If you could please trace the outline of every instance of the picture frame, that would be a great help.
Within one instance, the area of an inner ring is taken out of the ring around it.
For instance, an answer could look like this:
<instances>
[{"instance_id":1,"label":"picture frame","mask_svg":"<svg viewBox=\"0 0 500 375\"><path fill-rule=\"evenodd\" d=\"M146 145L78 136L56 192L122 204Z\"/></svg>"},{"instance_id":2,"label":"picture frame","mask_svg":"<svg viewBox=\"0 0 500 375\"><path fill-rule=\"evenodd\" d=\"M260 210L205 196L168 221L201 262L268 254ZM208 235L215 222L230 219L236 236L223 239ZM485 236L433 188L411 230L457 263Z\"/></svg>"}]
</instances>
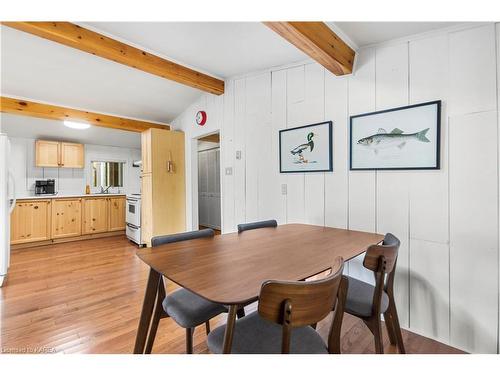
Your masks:
<instances>
[{"instance_id":1,"label":"picture frame","mask_svg":"<svg viewBox=\"0 0 500 375\"><path fill-rule=\"evenodd\" d=\"M326 121L308 125L279 130L279 157L280 173L302 173L329 172L333 171L333 125L332 121Z\"/></svg>"},{"instance_id":2,"label":"picture frame","mask_svg":"<svg viewBox=\"0 0 500 375\"><path fill-rule=\"evenodd\" d=\"M350 170L440 170L441 116L441 100L427 102L350 116Z\"/></svg>"}]
</instances>

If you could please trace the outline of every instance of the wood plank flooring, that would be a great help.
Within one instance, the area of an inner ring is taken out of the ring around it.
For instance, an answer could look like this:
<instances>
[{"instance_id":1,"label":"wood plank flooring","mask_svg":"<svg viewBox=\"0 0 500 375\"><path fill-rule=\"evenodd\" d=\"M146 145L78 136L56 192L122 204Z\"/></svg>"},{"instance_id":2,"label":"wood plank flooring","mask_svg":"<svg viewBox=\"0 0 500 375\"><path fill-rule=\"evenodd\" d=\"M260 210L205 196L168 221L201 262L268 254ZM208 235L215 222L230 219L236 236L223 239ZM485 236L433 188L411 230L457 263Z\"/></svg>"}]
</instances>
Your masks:
<instances>
[{"instance_id":1,"label":"wood plank flooring","mask_svg":"<svg viewBox=\"0 0 500 375\"><path fill-rule=\"evenodd\" d=\"M0 352L7 353L41 352L46 353L60 352L67 353L132 353L148 273L148 269L135 255L136 247L123 236L36 247L12 251L11 264L6 285L0 289ZM374 353L374 346L371 334L361 321L347 315L344 320L342 338L342 353ZM185 331L168 318L161 320L153 353L185 353ZM403 335L408 353L460 353L460 351L445 345L404 330ZM204 326L194 332L194 353L208 353ZM319 332L326 338L330 317L318 325ZM386 353L397 353L396 348L390 345L384 331ZM213 327L225 323L224 315L210 321ZM167 288L170 292L177 287L171 283L167 283ZM256 307L250 306L247 311Z\"/></svg>"}]
</instances>

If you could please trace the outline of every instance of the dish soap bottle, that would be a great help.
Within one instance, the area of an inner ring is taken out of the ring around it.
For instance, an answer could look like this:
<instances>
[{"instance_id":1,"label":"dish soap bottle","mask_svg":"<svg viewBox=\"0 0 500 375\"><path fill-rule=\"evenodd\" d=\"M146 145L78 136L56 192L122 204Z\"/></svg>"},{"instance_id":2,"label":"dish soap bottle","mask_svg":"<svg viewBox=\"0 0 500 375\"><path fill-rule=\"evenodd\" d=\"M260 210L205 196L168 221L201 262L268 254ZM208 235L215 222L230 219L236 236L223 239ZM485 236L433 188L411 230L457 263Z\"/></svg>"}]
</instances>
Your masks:
<instances>
[{"instance_id":1,"label":"dish soap bottle","mask_svg":"<svg viewBox=\"0 0 500 375\"><path fill-rule=\"evenodd\" d=\"M85 194L88 194L86 195L90 194L90 187L87 183L85 190Z\"/></svg>"}]
</instances>

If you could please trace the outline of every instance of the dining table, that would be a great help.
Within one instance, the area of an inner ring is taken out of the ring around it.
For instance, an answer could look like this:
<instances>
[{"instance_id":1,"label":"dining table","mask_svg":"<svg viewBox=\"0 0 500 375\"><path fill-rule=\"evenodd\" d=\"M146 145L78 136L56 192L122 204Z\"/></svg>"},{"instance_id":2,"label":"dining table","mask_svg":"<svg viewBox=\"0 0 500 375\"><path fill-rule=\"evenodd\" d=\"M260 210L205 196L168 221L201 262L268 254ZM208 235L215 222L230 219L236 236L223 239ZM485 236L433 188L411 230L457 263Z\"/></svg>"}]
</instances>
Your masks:
<instances>
[{"instance_id":1,"label":"dining table","mask_svg":"<svg viewBox=\"0 0 500 375\"><path fill-rule=\"evenodd\" d=\"M163 277L207 300L228 306L228 313L224 339L224 353L230 353L237 311L243 307L258 300L259 293L263 283L268 280L277 280L300 281L322 273L328 269L336 257L342 257L345 262L363 253L370 245L380 243L384 237L380 234L306 224L286 224L271 228L264 228L166 244L150 248L145 248L137 250L137 256L150 267L133 353L144 354L155 303L161 303L165 295Z\"/></svg>"}]
</instances>

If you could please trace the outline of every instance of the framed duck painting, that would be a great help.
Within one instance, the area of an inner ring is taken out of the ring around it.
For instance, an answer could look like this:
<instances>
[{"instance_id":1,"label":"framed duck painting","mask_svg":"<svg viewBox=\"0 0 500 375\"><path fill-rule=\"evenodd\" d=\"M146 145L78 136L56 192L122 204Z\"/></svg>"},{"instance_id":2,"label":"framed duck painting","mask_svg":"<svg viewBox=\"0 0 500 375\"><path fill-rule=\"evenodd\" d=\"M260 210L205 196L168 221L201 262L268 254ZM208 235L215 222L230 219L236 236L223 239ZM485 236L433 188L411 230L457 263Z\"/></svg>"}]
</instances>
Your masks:
<instances>
[{"instance_id":1,"label":"framed duck painting","mask_svg":"<svg viewBox=\"0 0 500 375\"><path fill-rule=\"evenodd\" d=\"M333 170L332 149L332 121L318 123L294 128L279 130L279 137L280 173L326 172Z\"/></svg>"},{"instance_id":2,"label":"framed duck painting","mask_svg":"<svg viewBox=\"0 0 500 375\"><path fill-rule=\"evenodd\" d=\"M424 103L358 115L350 117L350 170L413 170L440 169L440 133L441 101L433 101Z\"/></svg>"}]
</instances>

